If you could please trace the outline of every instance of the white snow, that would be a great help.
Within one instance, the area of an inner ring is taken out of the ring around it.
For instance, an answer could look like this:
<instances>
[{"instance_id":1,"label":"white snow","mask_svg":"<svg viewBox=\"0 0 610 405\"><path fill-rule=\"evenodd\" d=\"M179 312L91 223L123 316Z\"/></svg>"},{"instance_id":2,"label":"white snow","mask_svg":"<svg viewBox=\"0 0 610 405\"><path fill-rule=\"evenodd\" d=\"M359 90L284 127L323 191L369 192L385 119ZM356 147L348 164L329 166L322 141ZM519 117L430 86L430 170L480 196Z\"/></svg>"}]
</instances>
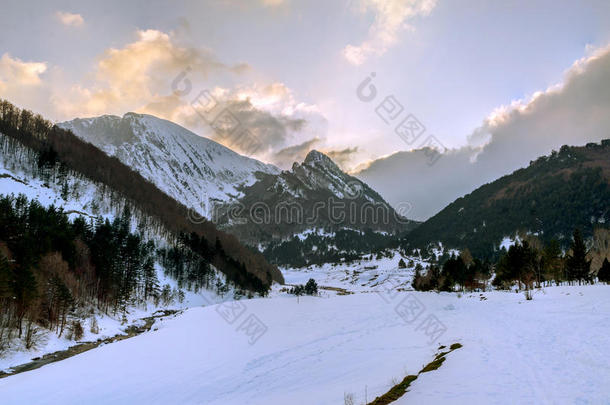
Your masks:
<instances>
[{"instance_id":1,"label":"white snow","mask_svg":"<svg viewBox=\"0 0 610 405\"><path fill-rule=\"evenodd\" d=\"M90 404L106 403L121 404L341 404L345 393L352 393L358 404L382 394L408 374L414 374L433 359L439 344L463 343L463 347L449 354L441 369L420 375L399 403L543 403L606 403L610 395L610 359L608 325L610 305L610 286L554 287L536 293L533 301L525 301L521 294L502 292L483 293L487 300L481 300L479 294L465 295L403 292L387 295L371 293L327 298L277 296L273 298L240 301L235 312L227 311L227 304L190 309L183 314L158 325L159 329L121 342L110 344L57 363L0 380L3 404L37 403ZM411 322L397 314L396 307L404 298L417 300L424 307L421 315ZM263 322L266 332L252 344L240 326L252 314ZM447 328L431 345L427 331L417 326L432 314ZM241 315L228 323L221 314L232 318L236 312Z\"/></svg>"},{"instance_id":2,"label":"white snow","mask_svg":"<svg viewBox=\"0 0 610 405\"><path fill-rule=\"evenodd\" d=\"M35 348L28 350L24 347L21 341L16 340L8 352L3 354L0 358L0 370L7 371L12 367L27 363L33 359L49 353L64 350L75 345L79 342L89 342L114 336L121 333L128 327L139 322L141 318L149 316L158 308L151 306L147 308L130 308L130 312L125 315L126 322L122 323L122 315L112 316L96 311L95 316L99 330L97 334L91 332L91 318L85 320L81 320L84 332L83 337L78 342L68 339L68 334L67 327L61 338L55 333L44 329L40 329L41 336L41 343Z\"/></svg>"},{"instance_id":3,"label":"white snow","mask_svg":"<svg viewBox=\"0 0 610 405\"><path fill-rule=\"evenodd\" d=\"M516 235L512 237L505 236L500 243L499 248L501 249L505 249L508 251L510 247L516 244L521 242L520 236Z\"/></svg>"}]
</instances>

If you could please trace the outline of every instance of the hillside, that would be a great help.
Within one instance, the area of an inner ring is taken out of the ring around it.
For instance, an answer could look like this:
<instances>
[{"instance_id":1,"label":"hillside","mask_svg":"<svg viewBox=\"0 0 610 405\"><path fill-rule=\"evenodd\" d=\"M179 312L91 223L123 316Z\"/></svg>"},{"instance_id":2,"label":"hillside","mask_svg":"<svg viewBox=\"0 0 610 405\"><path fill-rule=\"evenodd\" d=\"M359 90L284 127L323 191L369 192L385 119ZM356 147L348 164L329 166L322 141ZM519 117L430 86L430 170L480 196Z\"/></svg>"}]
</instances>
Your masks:
<instances>
[{"instance_id":1,"label":"hillside","mask_svg":"<svg viewBox=\"0 0 610 405\"><path fill-rule=\"evenodd\" d=\"M68 171L85 178L120 195L153 220L152 226L160 227L175 238L179 237L181 233L192 234L187 240L191 247L204 255L209 255L210 262L237 284L246 288L259 289L270 284L272 280L283 282L283 278L277 267L270 265L263 256L241 245L235 237L219 230L210 221L189 221L188 208L161 191L153 184L115 158L110 156L66 130L60 128L26 110L20 110L5 100L0 105L0 132L6 136L3 142L3 153L16 156L32 156L27 164L45 168L51 173L64 173Z\"/></svg>"},{"instance_id":2,"label":"hillside","mask_svg":"<svg viewBox=\"0 0 610 405\"><path fill-rule=\"evenodd\" d=\"M291 170L281 171L276 167L241 155L209 139L201 137L174 123L145 114L127 113L123 117L105 116L72 120L58 125L120 160L174 199L238 237L243 242L253 244L286 238L302 231L314 228L375 230L393 233L410 229L414 223L401 217L382 197L363 182L345 173L327 156L315 150L310 152L302 163L295 163Z\"/></svg>"},{"instance_id":3,"label":"hillside","mask_svg":"<svg viewBox=\"0 0 610 405\"><path fill-rule=\"evenodd\" d=\"M591 236L596 227L610 224L610 140L605 140L598 144L592 143L582 147L563 146L559 151L539 158L528 166L481 187L469 194L459 198L409 233L403 245L410 248L425 247L431 243L441 242L450 248L469 248L475 256L488 257L496 255L504 238L513 237L519 233L533 233L546 242L556 238L566 248L575 227L581 229L585 237Z\"/></svg>"}]
</instances>

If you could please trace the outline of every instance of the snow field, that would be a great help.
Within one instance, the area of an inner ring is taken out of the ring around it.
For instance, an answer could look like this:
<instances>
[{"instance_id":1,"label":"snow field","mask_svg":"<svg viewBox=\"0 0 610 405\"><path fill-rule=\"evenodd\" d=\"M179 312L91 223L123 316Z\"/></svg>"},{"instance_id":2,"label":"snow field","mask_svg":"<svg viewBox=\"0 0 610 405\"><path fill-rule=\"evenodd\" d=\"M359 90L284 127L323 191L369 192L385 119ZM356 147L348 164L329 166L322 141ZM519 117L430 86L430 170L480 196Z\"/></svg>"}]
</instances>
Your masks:
<instances>
[{"instance_id":1,"label":"snow field","mask_svg":"<svg viewBox=\"0 0 610 405\"><path fill-rule=\"evenodd\" d=\"M483 293L487 300L481 300L479 293L466 295L404 292L383 298L379 294L365 293L327 298L278 296L271 298L240 301L235 308L228 303L190 309L178 316L155 325L159 330L105 346L39 369L0 380L3 403L75 403L298 404L341 404L345 393L353 393L358 404L363 402L366 390L368 402L408 374L414 374L432 360L440 344L462 343L464 347L449 354L441 369L420 375L399 403L606 403L610 397L610 361L608 323L610 308L610 286L554 287L535 293L533 301L525 301L522 294L502 292ZM408 296L423 305L423 312L411 322L396 312L396 306ZM417 326L430 315L434 315L446 329L432 344L425 329ZM262 322L265 331L251 345L248 329L241 326L252 315Z\"/></svg>"}]
</instances>

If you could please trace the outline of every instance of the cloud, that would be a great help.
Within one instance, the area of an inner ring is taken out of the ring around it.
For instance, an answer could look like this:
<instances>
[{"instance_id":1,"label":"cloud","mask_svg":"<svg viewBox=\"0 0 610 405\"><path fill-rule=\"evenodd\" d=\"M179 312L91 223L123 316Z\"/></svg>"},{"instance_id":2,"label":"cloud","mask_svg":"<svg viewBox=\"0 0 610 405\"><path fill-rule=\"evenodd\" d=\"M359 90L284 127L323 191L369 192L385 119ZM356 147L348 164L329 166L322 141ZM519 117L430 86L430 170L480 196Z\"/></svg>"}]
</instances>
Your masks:
<instances>
[{"instance_id":1,"label":"cloud","mask_svg":"<svg viewBox=\"0 0 610 405\"><path fill-rule=\"evenodd\" d=\"M260 6L271 9L275 8L279 8L285 6L289 3L289 0L233 0L221 0L223 4L232 7L243 10L251 9L253 7L260 7Z\"/></svg>"},{"instance_id":2,"label":"cloud","mask_svg":"<svg viewBox=\"0 0 610 405\"><path fill-rule=\"evenodd\" d=\"M407 21L418 16L425 16L429 15L436 5L436 0L361 0L361 11L365 12L371 10L375 13L375 19L372 25L369 29L368 38L359 45L348 44L343 51L344 57L351 63L355 65L360 65L366 61L370 56L380 56L386 53L390 47L397 43L401 32L410 28Z\"/></svg>"},{"instance_id":3,"label":"cloud","mask_svg":"<svg viewBox=\"0 0 610 405\"><path fill-rule=\"evenodd\" d=\"M122 47L107 49L97 60L90 75L77 82L65 78L57 68L46 83L41 77L48 67L43 62L23 62L6 54L0 60L0 95L55 120L61 120L106 114L122 115L130 111L151 114L178 123L199 134L215 140L239 152L269 162L280 156L276 163L290 166L286 153L277 155L282 150L311 138L326 138L327 122L316 106L299 101L285 84L277 82L208 87L209 77L213 76L216 82L220 78L235 78L251 69L246 63L230 65L220 62L210 50L180 45L174 34L155 30L141 30L136 32L136 39ZM193 101L206 87L217 103L213 116L203 118L193 106ZM224 111L239 124L236 130L214 119ZM27 86L36 88L26 92Z\"/></svg>"},{"instance_id":4,"label":"cloud","mask_svg":"<svg viewBox=\"0 0 610 405\"><path fill-rule=\"evenodd\" d=\"M339 150L322 150L327 155L338 165L342 168L345 169L347 165L351 163L353 155L359 151L357 147L347 148Z\"/></svg>"},{"instance_id":5,"label":"cloud","mask_svg":"<svg viewBox=\"0 0 610 405\"><path fill-rule=\"evenodd\" d=\"M308 144L312 145L325 139L327 134L327 123L326 119L316 106L296 101L293 92L283 84L275 82L267 85L256 85L229 91L225 94L224 103L248 132L261 146L255 155L259 159L271 162L283 168L290 167L294 161L301 161L309 150L296 153L299 148L305 148ZM227 140L223 139L223 135L216 131L212 138L243 153L250 154L247 149L240 148L240 143L231 137L240 136L237 132L232 133ZM293 153L291 158L289 152Z\"/></svg>"},{"instance_id":6,"label":"cloud","mask_svg":"<svg viewBox=\"0 0 610 405\"><path fill-rule=\"evenodd\" d=\"M372 162L356 174L378 191L392 204L408 201L413 205L414 219L426 219L457 198L486 183L527 165L538 157L558 149L563 145L581 145L610 138L610 46L606 46L577 61L566 72L562 82L543 91L537 92L523 100L518 100L494 110L470 136L470 145L450 151L431 167L427 165L427 158L423 151L400 152Z\"/></svg>"},{"instance_id":7,"label":"cloud","mask_svg":"<svg viewBox=\"0 0 610 405\"><path fill-rule=\"evenodd\" d=\"M93 83L72 85L68 91L56 95L53 100L61 117L86 116L104 114L118 114L143 108L150 103L162 101L162 96L171 93L170 80L186 68L190 73L191 77L203 79L213 72L227 72L241 75L249 66L243 63L229 66L219 61L210 50L180 46L172 35L156 30L141 30L136 33L136 40L121 48L112 48L105 51L95 66Z\"/></svg>"},{"instance_id":8,"label":"cloud","mask_svg":"<svg viewBox=\"0 0 610 405\"><path fill-rule=\"evenodd\" d=\"M312 150L316 144L320 144L321 139L316 137L299 144L287 147L282 149L275 153L274 160L275 164L281 167L288 167L295 162L300 162L304 160L308 152Z\"/></svg>"},{"instance_id":9,"label":"cloud","mask_svg":"<svg viewBox=\"0 0 610 405\"><path fill-rule=\"evenodd\" d=\"M302 143L302 139L320 139L326 136L326 121L316 106L296 101L292 91L281 83L275 82L268 84L258 84L233 88L216 87L208 90L202 89L182 98L174 95L168 96L149 104L140 111L159 116L171 120L214 140L240 153L273 163L281 167L290 167L293 162L301 158L301 154L296 153L296 149L289 149ZM210 108L205 108L205 112L199 107L200 97L206 94L201 100L210 100Z\"/></svg>"},{"instance_id":10,"label":"cloud","mask_svg":"<svg viewBox=\"0 0 610 405\"><path fill-rule=\"evenodd\" d=\"M480 141L486 141L477 153L476 160L487 165L499 159L509 165L515 163L526 164L532 159L564 144L581 144L610 137L610 115L606 112L610 111L610 45L593 51L590 55L575 62L571 68L565 73L563 82L535 93L526 99L512 102L509 106L503 106L497 109L484 120L483 124L470 135L471 146L476 149Z\"/></svg>"},{"instance_id":11,"label":"cloud","mask_svg":"<svg viewBox=\"0 0 610 405\"><path fill-rule=\"evenodd\" d=\"M22 86L30 86L39 85L41 81L40 75L44 73L47 69L47 64L43 62L25 62L17 58L12 58L8 53L4 53L0 59L0 82L5 86L13 85Z\"/></svg>"},{"instance_id":12,"label":"cloud","mask_svg":"<svg viewBox=\"0 0 610 405\"><path fill-rule=\"evenodd\" d=\"M286 3L286 1L284 0L260 0L263 5L267 7L275 7L280 6Z\"/></svg>"},{"instance_id":13,"label":"cloud","mask_svg":"<svg viewBox=\"0 0 610 405\"><path fill-rule=\"evenodd\" d=\"M58 11L55 15L58 20L65 26L78 27L82 26L84 23L83 17L79 14Z\"/></svg>"},{"instance_id":14,"label":"cloud","mask_svg":"<svg viewBox=\"0 0 610 405\"><path fill-rule=\"evenodd\" d=\"M298 131L304 128L306 124L306 120L286 115L274 115L267 111L254 107L249 98L245 100L231 100L226 103L228 108L235 114L242 124L252 132L259 138L263 138L268 145L277 145L286 142L287 131Z\"/></svg>"},{"instance_id":15,"label":"cloud","mask_svg":"<svg viewBox=\"0 0 610 405\"><path fill-rule=\"evenodd\" d=\"M47 63L43 62L25 62L6 53L0 58L0 97L4 98L19 106L36 107L43 108L48 105L48 99L47 90L43 79L47 72Z\"/></svg>"}]
</instances>

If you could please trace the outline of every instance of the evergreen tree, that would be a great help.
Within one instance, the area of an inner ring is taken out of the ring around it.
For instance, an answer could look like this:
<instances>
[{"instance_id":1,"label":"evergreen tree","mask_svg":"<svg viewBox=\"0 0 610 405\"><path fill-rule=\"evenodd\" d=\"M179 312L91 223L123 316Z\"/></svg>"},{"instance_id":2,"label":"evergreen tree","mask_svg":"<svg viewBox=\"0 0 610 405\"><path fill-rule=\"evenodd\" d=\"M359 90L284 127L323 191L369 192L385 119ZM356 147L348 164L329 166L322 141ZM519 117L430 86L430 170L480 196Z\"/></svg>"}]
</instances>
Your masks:
<instances>
[{"instance_id":1,"label":"evergreen tree","mask_svg":"<svg viewBox=\"0 0 610 405\"><path fill-rule=\"evenodd\" d=\"M590 278L589 271L590 273L590 260L586 259L587 251L581 233L579 229L575 229L571 246L571 254L567 256L566 264L566 268L569 280L577 280L580 284L584 281L588 281Z\"/></svg>"},{"instance_id":2,"label":"evergreen tree","mask_svg":"<svg viewBox=\"0 0 610 405\"><path fill-rule=\"evenodd\" d=\"M468 269L461 256L453 256L445 262L443 266L442 274L444 277L444 284L441 288L447 291L453 291L454 287L457 284L462 289L469 277L468 273Z\"/></svg>"},{"instance_id":3,"label":"evergreen tree","mask_svg":"<svg viewBox=\"0 0 610 405\"><path fill-rule=\"evenodd\" d=\"M597 276L600 282L610 283L610 263L606 257L603 262L602 266L598 272Z\"/></svg>"},{"instance_id":4,"label":"evergreen tree","mask_svg":"<svg viewBox=\"0 0 610 405\"><path fill-rule=\"evenodd\" d=\"M306 284L304 288L304 290L305 294L310 295L317 295L318 291L318 287L316 282L315 280L310 278Z\"/></svg>"},{"instance_id":5,"label":"evergreen tree","mask_svg":"<svg viewBox=\"0 0 610 405\"><path fill-rule=\"evenodd\" d=\"M14 280L12 271L10 270L8 259L0 252L0 302L4 307L4 300L8 300L12 297Z\"/></svg>"},{"instance_id":6,"label":"evergreen tree","mask_svg":"<svg viewBox=\"0 0 610 405\"><path fill-rule=\"evenodd\" d=\"M297 285L290 290L290 293L296 295L297 297L303 295L304 293L304 286L302 285Z\"/></svg>"},{"instance_id":7,"label":"evergreen tree","mask_svg":"<svg viewBox=\"0 0 610 405\"><path fill-rule=\"evenodd\" d=\"M420 271L421 267L418 263L418 266L416 266L414 276L411 284L414 289L416 290L420 290L421 288L422 279L421 270Z\"/></svg>"},{"instance_id":8,"label":"evergreen tree","mask_svg":"<svg viewBox=\"0 0 610 405\"><path fill-rule=\"evenodd\" d=\"M523 243L516 243L510 247L507 253L501 257L497 264L496 273L496 277L492 283L497 287L508 287L516 280L520 289L523 285L527 289L531 288L536 275L536 254L535 250L531 248L528 242L524 241Z\"/></svg>"}]
</instances>

